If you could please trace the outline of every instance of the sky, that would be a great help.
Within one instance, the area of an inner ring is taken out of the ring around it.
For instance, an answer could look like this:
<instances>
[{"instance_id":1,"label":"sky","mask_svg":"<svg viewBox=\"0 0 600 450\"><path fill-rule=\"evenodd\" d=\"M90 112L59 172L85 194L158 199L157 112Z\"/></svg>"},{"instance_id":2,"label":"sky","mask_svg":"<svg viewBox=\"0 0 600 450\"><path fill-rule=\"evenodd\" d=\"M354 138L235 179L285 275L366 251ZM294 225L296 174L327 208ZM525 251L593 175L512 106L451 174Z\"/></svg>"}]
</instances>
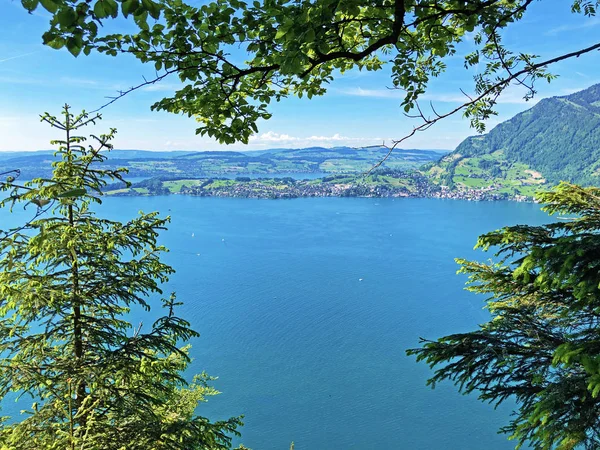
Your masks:
<instances>
[{"instance_id":1,"label":"sky","mask_svg":"<svg viewBox=\"0 0 600 450\"><path fill-rule=\"evenodd\" d=\"M247 144L222 145L208 137L196 135L197 123L192 119L178 115L150 111L150 104L174 92L181 85L175 77L129 94L103 110L100 131L117 128L115 148L155 150L248 150L254 149L351 146L358 147L391 142L406 135L418 122L405 116L400 106L402 93L391 89L390 65L378 72L349 72L337 78L330 86L326 96L310 99L289 98L271 107L272 119L259 123L259 131ZM17 0L0 0L0 151L26 151L52 148L48 142L60 136L39 121L39 114L47 111L56 115L66 102L76 111L96 109L122 89L138 84L146 77L152 77L154 69L125 55L114 57L94 54L75 58L65 50L54 50L42 45L41 36L47 28L50 15L40 8L29 15ZM539 0L534 2L522 20L505 30L502 41L510 50L534 54L549 58L597 43L600 36L600 18L588 18L570 12L570 0ZM533 101L526 102L519 88L513 88L504 94L497 109L500 114L488 122L488 129L531 107L541 98L575 92L600 81L599 64L600 54L596 52L553 65L550 71L560 76L550 84L541 81L537 86L539 94ZM432 82L424 98L440 113L452 109L461 99L461 89L472 93L474 69L464 69L462 57L472 49L468 40L448 62L448 71ZM455 115L404 142L401 148L453 149L466 137L475 133L461 115Z\"/></svg>"}]
</instances>

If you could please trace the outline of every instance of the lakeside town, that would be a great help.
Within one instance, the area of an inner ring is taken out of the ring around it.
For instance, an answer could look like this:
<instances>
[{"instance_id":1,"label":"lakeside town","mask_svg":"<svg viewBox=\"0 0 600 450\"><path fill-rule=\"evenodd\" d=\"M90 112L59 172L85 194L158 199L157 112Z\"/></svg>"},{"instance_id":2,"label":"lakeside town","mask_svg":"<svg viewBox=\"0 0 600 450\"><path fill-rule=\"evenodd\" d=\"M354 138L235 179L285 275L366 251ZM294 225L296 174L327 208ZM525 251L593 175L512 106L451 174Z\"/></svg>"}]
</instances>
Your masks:
<instances>
[{"instance_id":1,"label":"lakeside town","mask_svg":"<svg viewBox=\"0 0 600 450\"><path fill-rule=\"evenodd\" d=\"M373 173L364 175L350 174L333 175L317 179L269 178L260 178L238 177L234 179L216 178L163 180L156 178L141 181L127 188L113 186L106 192L110 195L127 196L167 195L173 194L206 197L221 197L267 199L284 199L318 197L415 198L429 198L456 199L474 201L495 201L500 200L529 201L533 198L516 193L499 192L500 185L481 188L450 188L433 183L428 177L417 171L405 171L381 169Z\"/></svg>"}]
</instances>

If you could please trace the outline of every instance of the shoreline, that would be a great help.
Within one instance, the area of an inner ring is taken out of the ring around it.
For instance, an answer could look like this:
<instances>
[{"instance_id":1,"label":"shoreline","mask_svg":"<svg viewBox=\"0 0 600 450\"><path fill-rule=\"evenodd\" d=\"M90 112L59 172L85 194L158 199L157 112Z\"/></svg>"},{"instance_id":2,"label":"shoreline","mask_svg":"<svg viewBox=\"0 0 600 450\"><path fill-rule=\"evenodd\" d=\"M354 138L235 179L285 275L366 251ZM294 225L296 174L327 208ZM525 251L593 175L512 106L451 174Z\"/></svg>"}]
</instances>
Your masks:
<instances>
[{"instance_id":1,"label":"shoreline","mask_svg":"<svg viewBox=\"0 0 600 450\"><path fill-rule=\"evenodd\" d=\"M533 198L516 193L498 192L495 188L472 189L451 189L434 184L429 179L419 172L387 171L366 175L347 174L330 176L309 180L300 180L289 178L266 178L252 179L243 175L235 179L215 178L189 179L162 179L154 178L135 183L129 187L111 186L106 193L111 196L187 195L202 197L271 199L314 198L322 197L377 198L428 198L451 199L474 201L502 201L533 202Z\"/></svg>"}]
</instances>

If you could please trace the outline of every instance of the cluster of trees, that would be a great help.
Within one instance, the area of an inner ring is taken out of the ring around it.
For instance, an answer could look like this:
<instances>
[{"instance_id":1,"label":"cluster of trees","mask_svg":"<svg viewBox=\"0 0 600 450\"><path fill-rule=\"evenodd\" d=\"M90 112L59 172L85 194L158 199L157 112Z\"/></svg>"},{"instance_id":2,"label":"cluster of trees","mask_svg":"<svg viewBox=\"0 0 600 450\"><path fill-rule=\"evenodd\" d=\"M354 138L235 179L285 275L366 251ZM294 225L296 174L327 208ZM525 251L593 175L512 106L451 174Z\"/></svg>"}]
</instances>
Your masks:
<instances>
[{"instance_id":1,"label":"cluster of trees","mask_svg":"<svg viewBox=\"0 0 600 450\"><path fill-rule=\"evenodd\" d=\"M163 181L158 178L151 178L146 180L141 181L135 184L135 187L143 188L147 189L150 195L170 195L170 190L164 186Z\"/></svg>"},{"instance_id":2,"label":"cluster of trees","mask_svg":"<svg viewBox=\"0 0 600 450\"><path fill-rule=\"evenodd\" d=\"M172 269L161 262L157 235L168 222L152 212L123 223L99 218L91 204L99 203L106 178L122 180L122 171L98 168L113 133L98 137L98 147L83 148L83 138L70 134L96 117L74 116L66 108L63 122L47 114L43 119L67 134L60 146L52 177L18 185L14 176L5 174L1 189L9 194L2 206L23 205L37 209L31 221L0 236L0 397L14 391L32 398L27 419L4 423L0 431L0 445L8 449L68 448L73 449L227 449L241 422L236 418L214 423L194 413L197 402L212 393L203 376L188 385L181 375L189 360L181 345L196 334L175 312L177 303L172 295L163 300L165 314L147 330L133 329L124 317L133 308L149 309L148 295L158 294ZM175 75L183 87L151 107L197 117L198 131L224 143L247 142L260 120L270 119L270 103L291 96L322 96L335 75L351 70L378 70L389 63L392 86L405 90L402 106L406 112L417 110L421 122L408 137L461 110L477 130L482 132L500 94L514 82L526 88L525 98L533 97L537 80L552 80L549 65L600 50L598 42L546 60L521 52L513 52L502 44L502 30L525 17L533 0L265 0L261 1L219 0L197 6L178 0L21 0L30 13L40 6L52 15L43 40L47 46L66 49L76 56L94 51L113 56L125 53L154 66L158 75L118 96ZM498 403L513 397L518 402L515 418L506 429L516 440L543 449L599 448L600 410L599 310L600 190L565 184L540 198L550 212L575 214L576 220L540 227L510 227L481 237L480 247L499 247L499 262L492 264L459 261L471 278L471 288L488 296L492 320L474 332L451 335L409 351L436 368L431 384L450 379L467 392L478 391L483 400ZM432 78L444 74L447 58L456 56L456 45L472 33L475 50L463 58L466 68L480 67L465 103L443 114L424 115L418 104ZM573 13L595 16L598 0L572 0ZM582 161L597 161L595 141L583 146L585 136L576 136ZM121 16L130 21L123 33L105 33L104 23ZM564 109L563 117L595 126L589 113ZM237 47L246 53L244 59L228 53ZM544 141L531 139L537 150L544 151ZM557 166L551 155L544 159Z\"/></svg>"},{"instance_id":3,"label":"cluster of trees","mask_svg":"<svg viewBox=\"0 0 600 450\"><path fill-rule=\"evenodd\" d=\"M489 172L492 177L500 177L503 173L501 166L498 162L493 160L487 159L480 159L478 162L478 167Z\"/></svg>"}]
</instances>

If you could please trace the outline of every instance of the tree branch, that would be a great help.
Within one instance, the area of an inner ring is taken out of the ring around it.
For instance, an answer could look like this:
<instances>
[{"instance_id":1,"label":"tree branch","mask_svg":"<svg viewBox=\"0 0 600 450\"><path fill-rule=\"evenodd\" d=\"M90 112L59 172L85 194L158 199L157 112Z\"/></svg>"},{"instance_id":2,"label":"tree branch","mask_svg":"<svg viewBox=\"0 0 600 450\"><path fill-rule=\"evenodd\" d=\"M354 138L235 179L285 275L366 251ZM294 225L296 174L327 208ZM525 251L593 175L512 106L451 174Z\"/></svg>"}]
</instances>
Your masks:
<instances>
[{"instance_id":1,"label":"tree branch","mask_svg":"<svg viewBox=\"0 0 600 450\"><path fill-rule=\"evenodd\" d=\"M368 172L368 174L382 165L389 157L395 148L401 143L412 137L417 133L428 129L441 120L451 116L485 98L494 92L507 87L511 82L519 77L530 73L536 70L564 60L580 56L595 50L600 50L600 43L598 43L580 50L561 55L526 67L516 72L509 72L509 76L492 85L478 96L470 98L470 100L443 114L436 113L436 117L432 119L426 117L421 113L414 117L420 117L424 121L421 125L414 127L412 131L400 139L394 141L391 147L386 146L389 150L382 160L373 166ZM500 94L498 92L496 99Z\"/></svg>"}]
</instances>

